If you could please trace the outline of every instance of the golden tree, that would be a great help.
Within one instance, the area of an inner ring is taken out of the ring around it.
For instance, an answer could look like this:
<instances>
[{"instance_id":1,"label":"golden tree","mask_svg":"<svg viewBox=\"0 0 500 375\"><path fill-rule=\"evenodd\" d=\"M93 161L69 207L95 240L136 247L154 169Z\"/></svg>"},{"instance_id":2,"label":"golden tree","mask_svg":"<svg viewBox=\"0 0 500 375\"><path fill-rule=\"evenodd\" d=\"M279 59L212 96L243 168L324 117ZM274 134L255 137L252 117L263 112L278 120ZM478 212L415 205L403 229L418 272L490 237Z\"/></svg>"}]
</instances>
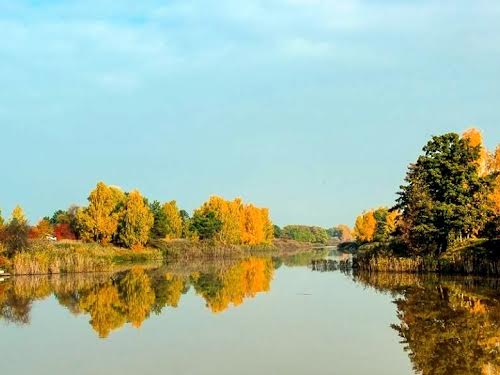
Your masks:
<instances>
[{"instance_id":1,"label":"golden tree","mask_svg":"<svg viewBox=\"0 0 500 375\"><path fill-rule=\"evenodd\" d=\"M181 216L175 200L165 203L162 208L165 214L166 228L166 239L175 239L180 238L182 234L183 224L182 218Z\"/></svg>"},{"instance_id":2,"label":"golden tree","mask_svg":"<svg viewBox=\"0 0 500 375\"><path fill-rule=\"evenodd\" d=\"M117 229L121 215L120 211L120 207L125 199L125 195L119 188L108 186L102 182L99 182L94 190L90 194L88 198L89 206L77 212L77 218L81 239L89 241L94 241L105 244L110 242Z\"/></svg>"},{"instance_id":3,"label":"golden tree","mask_svg":"<svg viewBox=\"0 0 500 375\"><path fill-rule=\"evenodd\" d=\"M354 234L358 241L365 242L369 242L373 241L377 225L373 210L368 211L364 213L356 218L354 229Z\"/></svg>"},{"instance_id":4,"label":"golden tree","mask_svg":"<svg viewBox=\"0 0 500 375\"><path fill-rule=\"evenodd\" d=\"M16 206L13 210L11 215L13 220L17 220L20 223L25 224L27 223L27 219L25 215L24 210L18 205L16 205Z\"/></svg>"},{"instance_id":5,"label":"golden tree","mask_svg":"<svg viewBox=\"0 0 500 375\"><path fill-rule=\"evenodd\" d=\"M475 128L470 128L465 131L462 135L464 139L468 140L469 144L474 147L480 147L480 156L478 162L478 173L482 176L486 174L488 169L488 161L489 157L487 149L484 145L483 138L481 131Z\"/></svg>"},{"instance_id":6,"label":"golden tree","mask_svg":"<svg viewBox=\"0 0 500 375\"><path fill-rule=\"evenodd\" d=\"M147 242L151 228L154 222L154 218L152 212L139 191L135 190L127 195L121 220L120 221L118 235L118 241L123 245L130 248L143 245Z\"/></svg>"}]
</instances>

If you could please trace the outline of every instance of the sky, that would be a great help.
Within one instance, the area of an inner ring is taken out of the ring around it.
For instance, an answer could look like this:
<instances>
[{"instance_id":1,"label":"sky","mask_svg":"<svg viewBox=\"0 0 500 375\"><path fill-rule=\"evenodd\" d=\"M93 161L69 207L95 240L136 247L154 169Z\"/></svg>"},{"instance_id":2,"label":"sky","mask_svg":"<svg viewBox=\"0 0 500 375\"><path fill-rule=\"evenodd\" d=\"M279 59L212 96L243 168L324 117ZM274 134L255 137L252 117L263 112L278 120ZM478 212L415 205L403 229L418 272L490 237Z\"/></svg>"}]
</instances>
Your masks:
<instances>
[{"instance_id":1,"label":"sky","mask_svg":"<svg viewBox=\"0 0 500 375\"><path fill-rule=\"evenodd\" d=\"M89 192L98 181L140 191L151 200L174 200L189 212L215 193L230 199L238 196L259 206L269 207L273 221L278 224L305 224L329 227L341 223L353 224L355 216L367 208L392 205L407 168L431 136L475 126L482 129L488 148L500 143L500 3L496 0L419 0L183 0L179 1L95 0L0 0L0 149L2 156L0 171L0 207L5 218L16 204L21 204L32 222L70 204L84 205Z\"/></svg>"}]
</instances>

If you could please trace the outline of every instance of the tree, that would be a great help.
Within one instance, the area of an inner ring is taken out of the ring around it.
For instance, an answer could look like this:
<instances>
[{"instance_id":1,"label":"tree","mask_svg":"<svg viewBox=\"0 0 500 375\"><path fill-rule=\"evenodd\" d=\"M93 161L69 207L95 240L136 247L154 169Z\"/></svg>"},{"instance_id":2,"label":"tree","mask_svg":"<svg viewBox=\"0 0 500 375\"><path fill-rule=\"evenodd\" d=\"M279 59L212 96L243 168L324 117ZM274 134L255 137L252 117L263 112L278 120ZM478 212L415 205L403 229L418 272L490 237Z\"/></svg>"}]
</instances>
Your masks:
<instances>
[{"instance_id":1,"label":"tree","mask_svg":"<svg viewBox=\"0 0 500 375\"><path fill-rule=\"evenodd\" d=\"M327 230L323 228L314 226L296 225L288 225L283 228L282 235L283 238L291 239L297 241L301 242L320 243L327 244L329 237Z\"/></svg>"},{"instance_id":2,"label":"tree","mask_svg":"<svg viewBox=\"0 0 500 375\"><path fill-rule=\"evenodd\" d=\"M20 223L24 223L27 224L27 220L23 209L18 205L13 209L12 214L12 220L16 220Z\"/></svg>"},{"instance_id":3,"label":"tree","mask_svg":"<svg viewBox=\"0 0 500 375\"><path fill-rule=\"evenodd\" d=\"M77 212L77 217L79 232L82 239L89 241L95 241L104 244L109 243L117 230L119 221L122 215L123 203L125 199L125 194L119 188L108 186L102 182L99 182L96 187L89 195L89 206Z\"/></svg>"},{"instance_id":4,"label":"tree","mask_svg":"<svg viewBox=\"0 0 500 375\"><path fill-rule=\"evenodd\" d=\"M13 255L18 252L27 249L29 245L28 238L29 231L29 227L26 219L22 210L18 205L12 212L12 218L4 229L4 239L6 247L6 251L7 255Z\"/></svg>"},{"instance_id":5,"label":"tree","mask_svg":"<svg viewBox=\"0 0 500 375\"><path fill-rule=\"evenodd\" d=\"M54 234L58 241L63 240L74 240L76 239L76 235L72 229L71 225L66 223L59 223L61 224L56 224L54 228Z\"/></svg>"},{"instance_id":6,"label":"tree","mask_svg":"<svg viewBox=\"0 0 500 375\"><path fill-rule=\"evenodd\" d=\"M361 242L369 242L373 241L375 234L377 226L377 222L372 209L371 211L365 212L361 215L356 218L354 229L354 234L357 240Z\"/></svg>"},{"instance_id":7,"label":"tree","mask_svg":"<svg viewBox=\"0 0 500 375\"><path fill-rule=\"evenodd\" d=\"M153 226L151 230L151 238L164 238L167 236L168 226L167 216L160 202L155 200L154 202L150 204L150 209L153 215L154 221Z\"/></svg>"},{"instance_id":8,"label":"tree","mask_svg":"<svg viewBox=\"0 0 500 375\"><path fill-rule=\"evenodd\" d=\"M2 216L2 212L0 208L0 230L1 230L4 224L4 220Z\"/></svg>"},{"instance_id":9,"label":"tree","mask_svg":"<svg viewBox=\"0 0 500 375\"><path fill-rule=\"evenodd\" d=\"M180 238L182 234L183 224L182 218L181 216L175 200L171 200L173 201L168 202L163 205L163 209L165 216L166 229L166 233L165 237L169 239L173 239Z\"/></svg>"},{"instance_id":10,"label":"tree","mask_svg":"<svg viewBox=\"0 0 500 375\"><path fill-rule=\"evenodd\" d=\"M337 230L339 234L339 238L341 242L349 242L353 240L353 236L352 231L348 226L344 224L341 224L337 226Z\"/></svg>"},{"instance_id":11,"label":"tree","mask_svg":"<svg viewBox=\"0 0 500 375\"><path fill-rule=\"evenodd\" d=\"M281 238L282 236L282 229L277 225L273 225L273 233L275 238Z\"/></svg>"},{"instance_id":12,"label":"tree","mask_svg":"<svg viewBox=\"0 0 500 375\"><path fill-rule=\"evenodd\" d=\"M488 216L487 197L491 189L491 182L488 176L480 176L479 172L478 161L480 157L480 147L471 145L470 140L461 138L455 132L439 136L434 136L423 149L424 154L420 156L415 164L410 166L405 180L407 185L402 185L396 207L401 211L401 230L405 241L410 249L415 252L435 253L439 254L447 249L452 241L477 234L483 228Z\"/></svg>"},{"instance_id":13,"label":"tree","mask_svg":"<svg viewBox=\"0 0 500 375\"><path fill-rule=\"evenodd\" d=\"M150 231L154 223L154 217L144 199L139 191L135 190L127 194L124 206L124 210L119 225L117 239L118 243L126 247L131 248L143 246L147 241L149 237Z\"/></svg>"},{"instance_id":14,"label":"tree","mask_svg":"<svg viewBox=\"0 0 500 375\"><path fill-rule=\"evenodd\" d=\"M465 131L462 136L464 140L466 140L471 147L478 148L479 156L476 162L478 169L479 176L483 176L487 173L489 157L487 149L484 145L483 138L481 131L475 128L470 128Z\"/></svg>"},{"instance_id":15,"label":"tree","mask_svg":"<svg viewBox=\"0 0 500 375\"><path fill-rule=\"evenodd\" d=\"M221 221L217 217L216 212L209 210L197 210L194 214L191 223L191 230L198 235L199 238L203 240L208 239L214 239L221 230L223 225Z\"/></svg>"},{"instance_id":16,"label":"tree","mask_svg":"<svg viewBox=\"0 0 500 375\"><path fill-rule=\"evenodd\" d=\"M53 228L50 222L51 221L45 220L47 219L43 219L38 222L36 226L31 228L29 232L29 238L34 239L40 239L44 238L49 235L52 235L53 231Z\"/></svg>"}]
</instances>

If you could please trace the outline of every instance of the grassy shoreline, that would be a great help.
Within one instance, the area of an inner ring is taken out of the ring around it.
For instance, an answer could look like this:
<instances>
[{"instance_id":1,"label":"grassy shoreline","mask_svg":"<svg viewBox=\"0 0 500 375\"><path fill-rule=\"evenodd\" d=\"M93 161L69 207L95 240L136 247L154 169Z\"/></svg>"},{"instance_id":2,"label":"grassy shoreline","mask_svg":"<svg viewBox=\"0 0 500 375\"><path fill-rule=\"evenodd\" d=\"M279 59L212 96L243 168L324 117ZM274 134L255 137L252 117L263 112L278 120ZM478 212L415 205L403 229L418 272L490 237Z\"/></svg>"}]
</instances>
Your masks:
<instances>
[{"instance_id":1,"label":"grassy shoreline","mask_svg":"<svg viewBox=\"0 0 500 375\"><path fill-rule=\"evenodd\" d=\"M164 262L179 261L188 261L214 259L233 259L242 258L252 255L289 255L313 250L313 245L290 240L276 240L269 244L257 246L235 245L225 245L211 242L195 241L162 241L152 242L149 247L139 250L133 250L111 246L105 246L95 243L85 243L77 241L48 242L44 241L32 241L29 250L18 253L11 258L1 258L0 266L13 275L35 275L81 273L112 272L124 267L134 265L148 265L155 264L159 266Z\"/></svg>"},{"instance_id":2,"label":"grassy shoreline","mask_svg":"<svg viewBox=\"0 0 500 375\"><path fill-rule=\"evenodd\" d=\"M500 240L473 240L452 249L442 254L438 257L434 256L415 256L411 257L398 255L382 247L366 248L361 247L359 251L353 259L353 268L360 271L367 272L421 273L455 274L470 275L500 276Z\"/></svg>"}]
</instances>

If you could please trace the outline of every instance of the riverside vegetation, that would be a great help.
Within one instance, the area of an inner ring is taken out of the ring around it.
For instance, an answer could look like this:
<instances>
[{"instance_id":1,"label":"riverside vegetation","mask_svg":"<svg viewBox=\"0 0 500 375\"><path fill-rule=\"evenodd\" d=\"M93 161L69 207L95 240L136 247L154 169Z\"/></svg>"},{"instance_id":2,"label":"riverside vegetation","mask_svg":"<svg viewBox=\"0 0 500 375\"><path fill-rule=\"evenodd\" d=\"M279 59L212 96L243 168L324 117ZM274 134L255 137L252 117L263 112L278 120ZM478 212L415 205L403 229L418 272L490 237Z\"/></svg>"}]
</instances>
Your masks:
<instances>
[{"instance_id":1,"label":"riverside vegetation","mask_svg":"<svg viewBox=\"0 0 500 375\"><path fill-rule=\"evenodd\" d=\"M500 146L493 152L488 152L483 143L481 132L476 129L469 129L461 135L453 133L433 137L425 146L417 161L409 166L404 185L400 189L396 203L392 208L379 208L364 212L355 220L354 231L358 251L353 264L357 269L369 271L424 272L500 275L500 165Z\"/></svg>"},{"instance_id":2,"label":"riverside vegetation","mask_svg":"<svg viewBox=\"0 0 500 375\"><path fill-rule=\"evenodd\" d=\"M212 196L190 215L177 207L176 201L170 201L162 204L157 201L150 202L138 191L124 192L118 187L99 182L88 198L88 207L71 206L68 210L58 210L52 216L44 218L31 227L20 205L13 210L10 220L6 223L0 214L0 267L14 274L45 274L111 271L118 265L157 262L163 259L181 259L231 257L240 258L253 254L272 253L291 254L312 249L310 242L327 243L331 237L326 229L302 226L288 226L282 229L271 223L268 209L244 203L240 198L229 201L217 196Z\"/></svg>"}]
</instances>

